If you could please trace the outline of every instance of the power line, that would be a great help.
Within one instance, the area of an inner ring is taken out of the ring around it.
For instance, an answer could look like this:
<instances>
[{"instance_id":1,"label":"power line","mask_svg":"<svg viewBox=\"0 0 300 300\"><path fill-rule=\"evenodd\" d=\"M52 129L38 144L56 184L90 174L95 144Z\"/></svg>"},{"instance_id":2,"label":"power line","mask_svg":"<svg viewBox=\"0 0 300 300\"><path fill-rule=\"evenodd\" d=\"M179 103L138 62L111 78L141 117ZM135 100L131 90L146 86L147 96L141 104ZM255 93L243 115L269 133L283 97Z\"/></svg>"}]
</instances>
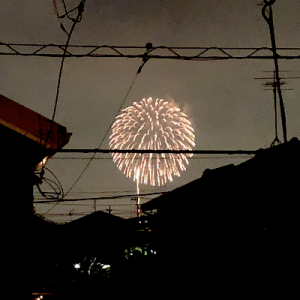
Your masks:
<instances>
[{"instance_id":1,"label":"power line","mask_svg":"<svg viewBox=\"0 0 300 300\"><path fill-rule=\"evenodd\" d=\"M58 201L52 201L56 202L54 206L47 211L46 213L53 209L57 205L63 201L69 201L63 198L70 192L80 179L83 175L87 169L97 153L139 153L143 154L148 153L155 153L159 154L166 153L179 154L183 153L188 154L214 154L212 155L220 154L225 155L223 154L232 155L252 155L256 153L256 151L250 150L140 150L132 149L128 150L116 149L101 149L95 148L97 149L60 149L56 152L81 153L94 153L92 157L86 166L80 174L69 190L63 196L62 200ZM106 197L93 198L89 198L90 200L101 199L114 199L124 197L130 197L130 195L125 195L121 196ZM102 144L107 134L102 140L99 146ZM45 203L50 203L50 201L45 201ZM81 201L79 200L72 200L75 201ZM37 203L43 203L42 201Z\"/></svg>"},{"instance_id":2,"label":"power line","mask_svg":"<svg viewBox=\"0 0 300 300\"><path fill-rule=\"evenodd\" d=\"M101 197L83 198L66 199L56 200L58 199L48 200L36 201L32 203L35 203L39 204L42 203L54 203L52 202L59 203L66 202L81 201L100 200L106 200L117 199L126 198L131 197L129 198L136 197L140 197L156 195L160 195L167 192L153 192L155 193L138 194L140 195L135 194L127 195L123 195L111 196Z\"/></svg>"},{"instance_id":3,"label":"power line","mask_svg":"<svg viewBox=\"0 0 300 300\"><path fill-rule=\"evenodd\" d=\"M130 207L135 206L137 205L133 203L129 204L101 204L97 203L97 207L99 206L103 207L107 207L109 205L113 207ZM87 208L92 206L94 204L90 203L91 204L83 203L84 204L78 203L62 203L59 205L68 206L74 206L85 207ZM34 202L35 205L39 203L38 202ZM40 199L42 202L43 200L44 199ZM42 203L40 204L44 204L46 203ZM151 199L153 198L148 198ZM39 199L35 199L38 200L39 200Z\"/></svg>"},{"instance_id":4,"label":"power line","mask_svg":"<svg viewBox=\"0 0 300 300\"><path fill-rule=\"evenodd\" d=\"M66 43L63 47L63 54L60 67L57 86L56 92L56 96L55 101L52 117L49 130L45 141L44 147L46 148L47 143L51 133L54 122L58 101L60 88L62 74L65 58L66 58L67 50L71 37L77 23L79 23L82 19L82 14L84 10L84 2L86 2L82 0L77 8L78 10L77 16L76 19L72 18L70 18L66 9L65 4L63 1L64 5L66 12L67 13L63 16L67 15L73 22L70 32L67 32L61 22L61 27L63 31L67 34L68 37Z\"/></svg>"},{"instance_id":5,"label":"power line","mask_svg":"<svg viewBox=\"0 0 300 300\"><path fill-rule=\"evenodd\" d=\"M89 161L83 170L69 189L64 195L62 199L71 191L78 182L85 172L94 158L95 158L96 153L138 153L142 154L151 153L155 153L159 154L166 153L179 154L183 153L188 154L196 154L225 155L223 154L232 155L254 155L257 151L249 150L140 150L132 149L128 150L116 149L100 149L96 148L97 149L60 149L55 152L82 153L94 153L92 157L88 158ZM109 131L108 130L99 145L99 148L102 144L106 137ZM57 202L56 205L61 202Z\"/></svg>"},{"instance_id":6,"label":"power line","mask_svg":"<svg viewBox=\"0 0 300 300\"><path fill-rule=\"evenodd\" d=\"M189 160L193 160L212 159L238 159L249 158L249 155L245 154L245 156L240 155L236 156L232 155L228 156L204 156L206 157L200 156L194 156L189 158ZM51 160L90 160L90 158L88 157L51 157ZM93 160L112 160L112 158L110 157L94 157ZM133 159L137 160L140 158L136 157ZM170 159L166 157L165 159ZM150 160L150 157L149 158Z\"/></svg>"},{"instance_id":7,"label":"power line","mask_svg":"<svg viewBox=\"0 0 300 300\"><path fill-rule=\"evenodd\" d=\"M100 142L98 146L98 149L100 149L110 130L114 122L114 121L119 114L131 90L134 84L137 77L141 72L141 71L145 64L148 60L148 54L150 50L151 52L152 47L152 43L147 43L145 47L146 47L146 51L143 56L143 59L140 66L137 71L131 84L124 98L121 103L117 112L106 132L104 136ZM96 152L94 152L93 156L92 156L87 164L83 170L69 189L65 195L67 195L73 188L75 186L86 171L94 158L95 158Z\"/></svg>"},{"instance_id":8,"label":"power line","mask_svg":"<svg viewBox=\"0 0 300 300\"><path fill-rule=\"evenodd\" d=\"M68 51L64 54L64 45L56 44L32 44L8 43L0 42L0 55L25 56L34 56L59 58L64 56L72 58L80 58L84 57L97 58L143 58L145 55L145 47L139 46L124 46L94 45L68 45ZM148 59L166 59L185 60L200 61L237 59L235 60L250 59L274 59L273 53L273 49L268 47L247 47L242 48L232 47L183 47L153 46L148 53ZM300 48L277 48L277 59L300 59ZM108 49L111 53L106 53Z\"/></svg>"},{"instance_id":9,"label":"power line","mask_svg":"<svg viewBox=\"0 0 300 300\"><path fill-rule=\"evenodd\" d=\"M67 11L67 10L64 0L63 1L64 8L65 10L65 14L61 16L59 16L56 5L56 4L55 0L53 3L57 13L58 18L63 18L66 16L73 22L72 26L69 32L67 32L62 23L60 23L61 29L66 33L68 37L66 43L63 48L63 54L60 67L57 86L55 102L52 116L51 121L50 127L48 131L44 146L45 149L47 145L47 142L51 134L52 128L54 123L54 119L56 114L57 107L59 96L60 87L62 74L65 58L66 58L67 50L71 37L77 23L81 22L82 18L82 14L84 10L84 4L85 0L81 0L79 5L74 9L70 11ZM70 17L69 13L77 8L78 12L77 15L75 19ZM56 203L53 207L46 211L43 215L46 214L56 206L57 205ZM39 191L41 192L39 185L38 187Z\"/></svg>"},{"instance_id":10,"label":"power line","mask_svg":"<svg viewBox=\"0 0 300 300\"><path fill-rule=\"evenodd\" d=\"M154 150L150 149L146 150L134 149L100 149L96 148L92 149L90 148L82 149L49 149L48 152L63 153L127 153L148 154L152 153L157 154L194 154L217 155L252 155L256 154L257 150L167 150Z\"/></svg>"},{"instance_id":11,"label":"power line","mask_svg":"<svg viewBox=\"0 0 300 300\"><path fill-rule=\"evenodd\" d=\"M117 112L111 124L108 128L97 149L101 148L102 145L107 136L114 121L117 115L118 115L122 108L132 88L137 76L140 73L138 72L137 72L124 98L121 103ZM93 155L90 159L89 157L89 161L85 167L72 185L66 193L65 196L69 193L78 182L83 175L86 171L93 160L95 157L96 153L95 151Z\"/></svg>"}]
</instances>

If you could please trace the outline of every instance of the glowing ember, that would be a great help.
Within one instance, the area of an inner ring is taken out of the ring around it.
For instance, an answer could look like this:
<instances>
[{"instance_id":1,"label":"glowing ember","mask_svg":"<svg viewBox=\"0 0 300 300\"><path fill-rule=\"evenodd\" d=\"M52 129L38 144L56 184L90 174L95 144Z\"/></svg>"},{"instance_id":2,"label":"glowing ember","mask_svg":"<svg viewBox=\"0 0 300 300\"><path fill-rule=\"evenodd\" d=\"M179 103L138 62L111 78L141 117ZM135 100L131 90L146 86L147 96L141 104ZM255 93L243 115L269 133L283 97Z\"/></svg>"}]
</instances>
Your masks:
<instances>
[{"instance_id":1,"label":"glowing ember","mask_svg":"<svg viewBox=\"0 0 300 300\"><path fill-rule=\"evenodd\" d=\"M125 150L129 149L148 150L191 150L195 145L195 138L194 131L188 118L180 109L173 104L161 99L152 100L152 98L147 98L138 103L134 102L132 106L122 110L122 113L117 117L112 127L112 133L110 137L110 145L111 149L121 149ZM128 177L133 177L133 180L137 182L137 188L139 183L155 185L163 185L168 181L172 181L174 176L180 176L180 171L185 171L188 164L188 159L193 154L161 154L113 153L113 159L119 169Z\"/></svg>"}]
</instances>

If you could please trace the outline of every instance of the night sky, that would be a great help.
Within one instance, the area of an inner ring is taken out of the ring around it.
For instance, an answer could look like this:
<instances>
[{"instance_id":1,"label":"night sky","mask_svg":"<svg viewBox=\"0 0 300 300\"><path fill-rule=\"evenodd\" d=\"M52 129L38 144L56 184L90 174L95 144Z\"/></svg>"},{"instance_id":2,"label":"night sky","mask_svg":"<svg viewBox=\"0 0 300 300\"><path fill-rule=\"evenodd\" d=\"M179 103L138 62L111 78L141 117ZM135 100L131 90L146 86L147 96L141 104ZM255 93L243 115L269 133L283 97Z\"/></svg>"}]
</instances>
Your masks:
<instances>
[{"instance_id":1,"label":"night sky","mask_svg":"<svg viewBox=\"0 0 300 300\"><path fill-rule=\"evenodd\" d=\"M195 129L196 149L256 149L269 147L274 139L274 112L272 90L266 91L261 84L269 80L256 80L255 77L272 77L272 73L264 72L274 70L274 62L270 60L183 61L182 61L150 59L138 76L122 108L148 97L172 100L189 116ZM150 1L116 0L108 1L86 0L82 21L75 26L70 44L89 45L142 46L151 41L153 46L212 47L270 47L270 37L268 25L262 16L260 0L230 0ZM55 121L66 127L73 134L69 143L65 148L96 148L113 121L141 63L141 59L111 58L67 58L64 65L58 104ZM9 98L51 119L53 110L61 58L8 56L1 56L0 93ZM60 21L68 31L73 23L66 18L58 20L51 1L27 0L2 0L0 6L0 41L6 43L41 43L65 44L68 36L60 29ZM135 183L123 175L114 164L110 154L98 154L78 183L66 198L100 197L135 193ZM277 0L273 7L277 47L300 47L300 0ZM251 157L209 156L192 157L186 172L163 187L141 186L141 193L168 191L201 177L205 168L214 168L231 163L238 164ZM65 191L69 189L88 162L89 154L56 154L46 166L58 177ZM288 139L295 136L300 138L300 98L300 79L289 79L284 87L292 90L283 91L287 119ZM73 220L94 210L94 201L72 202L57 205L44 216L51 220L61 222ZM136 216L134 202L127 198L122 199L97 201L97 209L106 211L111 204L112 214L127 218ZM280 70L289 71L280 76L300 76L300 60L279 60ZM35 204L37 213L43 214L51 208L53 204ZM71 9L79 4L80 0L65 0L67 7ZM191 205L189 198L182 202L183 209ZM109 148L108 136L101 147ZM35 189L35 202L42 198ZM57 0L59 11L63 13L61 1ZM152 197L144 197L141 202L149 201ZM279 126L279 137L282 141L282 133Z\"/></svg>"}]
</instances>

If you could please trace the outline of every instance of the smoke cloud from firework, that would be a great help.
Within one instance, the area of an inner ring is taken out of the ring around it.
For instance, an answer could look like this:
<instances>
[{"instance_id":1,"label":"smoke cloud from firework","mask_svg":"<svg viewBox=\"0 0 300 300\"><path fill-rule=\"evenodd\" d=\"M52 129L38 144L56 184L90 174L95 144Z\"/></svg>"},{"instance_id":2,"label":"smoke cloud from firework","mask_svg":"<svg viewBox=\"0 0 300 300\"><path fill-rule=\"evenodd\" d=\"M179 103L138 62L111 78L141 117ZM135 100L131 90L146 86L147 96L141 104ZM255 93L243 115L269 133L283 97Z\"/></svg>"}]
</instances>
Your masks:
<instances>
[{"instance_id":1,"label":"smoke cloud from firework","mask_svg":"<svg viewBox=\"0 0 300 300\"><path fill-rule=\"evenodd\" d=\"M194 130L186 114L181 112L180 108L173 103L160 99L153 100L152 98L144 99L138 103L134 101L133 105L123 109L121 114L117 116L112 128L112 133L110 137L110 145L111 149L115 149L162 150L191 150L195 145L195 137ZM173 181L173 176L180 176L180 172L186 170L186 165L189 164L188 160L193 154L160 154L114 153L113 159L119 169L128 177L132 178L138 183L149 184L153 186L158 186L163 185L168 181Z\"/></svg>"}]
</instances>

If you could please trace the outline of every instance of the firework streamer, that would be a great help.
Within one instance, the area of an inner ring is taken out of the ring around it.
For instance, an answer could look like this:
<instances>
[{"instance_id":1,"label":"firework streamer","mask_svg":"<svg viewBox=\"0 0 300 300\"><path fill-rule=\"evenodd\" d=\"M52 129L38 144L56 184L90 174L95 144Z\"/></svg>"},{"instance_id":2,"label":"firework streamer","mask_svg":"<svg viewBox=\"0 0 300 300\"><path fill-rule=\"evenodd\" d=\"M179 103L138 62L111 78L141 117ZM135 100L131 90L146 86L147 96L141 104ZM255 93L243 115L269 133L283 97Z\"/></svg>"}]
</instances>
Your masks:
<instances>
[{"instance_id":1,"label":"firework streamer","mask_svg":"<svg viewBox=\"0 0 300 300\"><path fill-rule=\"evenodd\" d=\"M110 137L110 144L111 149L118 149L127 150L131 149L144 150L192 150L195 145L195 134L187 115L180 111L180 109L175 105L162 99L153 100L152 98L144 99L138 103L135 102L130 106L122 110L121 114L117 116L112 126L112 133ZM188 164L188 159L193 155L182 153L178 154L168 153L152 153L148 154L126 153L113 153L113 160L116 164L119 170L123 172L127 177L132 178L136 182L137 194L139 194L139 184L149 184L153 186L159 186L163 185L168 181L173 181L174 176L180 177L180 172L185 171Z\"/></svg>"}]
</instances>

